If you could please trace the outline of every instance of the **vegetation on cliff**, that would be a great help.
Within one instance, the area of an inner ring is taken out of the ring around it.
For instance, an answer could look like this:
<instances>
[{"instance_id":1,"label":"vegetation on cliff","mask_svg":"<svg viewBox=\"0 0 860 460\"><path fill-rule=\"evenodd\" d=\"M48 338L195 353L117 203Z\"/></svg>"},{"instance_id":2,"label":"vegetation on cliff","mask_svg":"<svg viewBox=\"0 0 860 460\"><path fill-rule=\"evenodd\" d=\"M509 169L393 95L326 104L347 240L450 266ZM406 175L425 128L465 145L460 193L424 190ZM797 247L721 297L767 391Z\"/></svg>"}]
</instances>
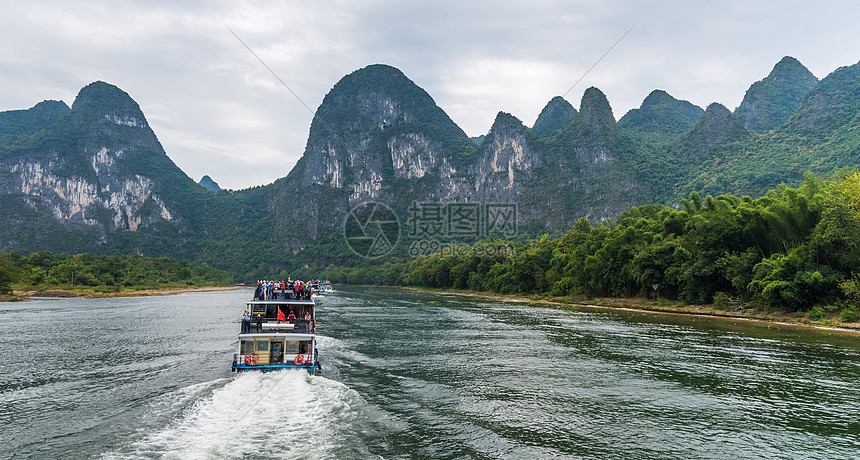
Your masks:
<instances>
[{"instance_id":1,"label":"vegetation on cliff","mask_svg":"<svg viewBox=\"0 0 860 460\"><path fill-rule=\"evenodd\" d=\"M746 93L744 99L736 110L735 115L747 129L758 132L768 131L779 126L791 117L800 107L804 99L815 87L820 81L796 59L786 56L779 61L767 77L753 84Z\"/></svg>"},{"instance_id":2,"label":"vegetation on cliff","mask_svg":"<svg viewBox=\"0 0 860 460\"><path fill-rule=\"evenodd\" d=\"M817 83L797 61L787 57L764 79L751 87L743 109L735 113L716 103L706 111L657 89L617 123L607 98L597 87L585 90L578 111L560 97L550 101L531 130L513 116L499 117L490 134L477 145L435 104L432 97L392 66L372 65L344 77L325 98L310 129L306 152L289 175L267 186L211 193L186 176L167 156L136 103L120 89L99 81L82 89L71 110L61 102L44 102L29 110L0 113L0 221L0 251L164 255L208 264L230 271L237 280L261 279L282 271L292 273L307 265L312 277L339 266L371 270L376 261L365 261L351 252L344 242L343 221L355 204L367 201L386 203L404 220L414 202L510 202L518 205L520 242L548 232L556 240L583 215L594 223L613 217L616 225L632 213L653 209L645 203L657 203L660 212L677 213L691 190L737 209L746 209L745 195L760 197L781 183L798 188L806 171L821 175L859 164L860 66L842 67ZM96 190L92 201L68 204L79 195L62 188ZM126 183L147 185L134 193L151 193L141 205L133 193L120 193ZM391 255L390 264L407 263L406 251L401 245ZM96 155L104 149L111 159L97 166ZM780 99L785 88L795 88L791 101ZM22 170L39 171L24 178ZM594 227L606 231L607 221Z\"/></svg>"}]
</instances>

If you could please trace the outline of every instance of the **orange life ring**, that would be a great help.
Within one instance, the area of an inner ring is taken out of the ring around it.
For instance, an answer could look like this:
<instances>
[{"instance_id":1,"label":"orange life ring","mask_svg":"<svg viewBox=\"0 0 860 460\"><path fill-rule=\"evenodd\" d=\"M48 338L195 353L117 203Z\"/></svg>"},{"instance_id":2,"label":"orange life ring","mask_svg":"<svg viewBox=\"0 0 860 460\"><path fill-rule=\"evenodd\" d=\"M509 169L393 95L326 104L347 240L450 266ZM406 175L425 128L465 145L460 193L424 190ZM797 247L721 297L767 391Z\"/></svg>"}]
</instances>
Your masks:
<instances>
[{"instance_id":1,"label":"orange life ring","mask_svg":"<svg viewBox=\"0 0 860 460\"><path fill-rule=\"evenodd\" d=\"M253 355L250 355L245 357L244 362L247 365L256 365L258 361L257 357Z\"/></svg>"},{"instance_id":2,"label":"orange life ring","mask_svg":"<svg viewBox=\"0 0 860 460\"><path fill-rule=\"evenodd\" d=\"M304 360L304 356L302 355L298 355L294 358L294 362L296 365L300 365L303 364Z\"/></svg>"}]
</instances>

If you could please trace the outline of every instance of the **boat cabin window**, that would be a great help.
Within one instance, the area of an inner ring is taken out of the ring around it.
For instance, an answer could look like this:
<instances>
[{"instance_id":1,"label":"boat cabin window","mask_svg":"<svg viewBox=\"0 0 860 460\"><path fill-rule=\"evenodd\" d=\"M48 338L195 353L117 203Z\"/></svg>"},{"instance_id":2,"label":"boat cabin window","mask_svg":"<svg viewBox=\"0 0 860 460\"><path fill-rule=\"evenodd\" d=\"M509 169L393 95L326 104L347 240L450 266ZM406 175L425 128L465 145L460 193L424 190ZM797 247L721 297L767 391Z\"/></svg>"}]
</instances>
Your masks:
<instances>
[{"instance_id":1,"label":"boat cabin window","mask_svg":"<svg viewBox=\"0 0 860 460\"><path fill-rule=\"evenodd\" d=\"M286 341L286 354L304 354L308 352L310 348L310 341Z\"/></svg>"},{"instance_id":2,"label":"boat cabin window","mask_svg":"<svg viewBox=\"0 0 860 460\"><path fill-rule=\"evenodd\" d=\"M264 352L269 350L269 340L257 340L253 343L255 343L255 350L258 352Z\"/></svg>"},{"instance_id":3,"label":"boat cabin window","mask_svg":"<svg viewBox=\"0 0 860 460\"><path fill-rule=\"evenodd\" d=\"M252 340L248 340L246 341L242 341L241 352L241 354L246 355L248 355L253 354L254 350L254 341Z\"/></svg>"}]
</instances>

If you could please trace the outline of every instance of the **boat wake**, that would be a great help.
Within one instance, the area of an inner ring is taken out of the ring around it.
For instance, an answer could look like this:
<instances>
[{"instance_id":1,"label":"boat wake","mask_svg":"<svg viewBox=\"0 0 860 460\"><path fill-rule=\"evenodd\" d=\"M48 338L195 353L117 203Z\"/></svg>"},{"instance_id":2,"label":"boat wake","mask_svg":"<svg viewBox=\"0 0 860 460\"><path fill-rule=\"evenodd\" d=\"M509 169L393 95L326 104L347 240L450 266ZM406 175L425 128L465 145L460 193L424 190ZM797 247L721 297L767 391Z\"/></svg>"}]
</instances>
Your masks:
<instances>
[{"instance_id":1,"label":"boat wake","mask_svg":"<svg viewBox=\"0 0 860 460\"><path fill-rule=\"evenodd\" d=\"M365 458L374 456L373 451L385 450L385 434L391 428L385 414L364 401L359 394L338 382L296 370L267 373L245 373L233 379L223 379L185 388L152 404L153 417L173 413L172 420L161 424L162 428L150 433L142 433L140 439L116 451L105 454L102 458L228 458L251 457L284 458Z\"/></svg>"}]
</instances>

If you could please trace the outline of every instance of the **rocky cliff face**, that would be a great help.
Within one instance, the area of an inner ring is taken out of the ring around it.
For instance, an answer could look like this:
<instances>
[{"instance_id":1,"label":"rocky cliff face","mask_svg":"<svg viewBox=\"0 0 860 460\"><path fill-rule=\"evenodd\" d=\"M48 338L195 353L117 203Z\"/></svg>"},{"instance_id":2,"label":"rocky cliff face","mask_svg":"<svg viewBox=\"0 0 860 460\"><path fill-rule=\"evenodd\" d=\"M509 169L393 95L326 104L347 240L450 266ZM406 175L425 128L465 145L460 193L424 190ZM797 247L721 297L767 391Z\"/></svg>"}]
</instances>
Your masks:
<instances>
[{"instance_id":1,"label":"rocky cliff face","mask_svg":"<svg viewBox=\"0 0 860 460\"><path fill-rule=\"evenodd\" d=\"M358 204L377 201L392 207L405 223L413 203L501 203L517 205L519 227L533 233L563 231L584 215L594 222L615 217L632 206L659 201L667 204L694 189L712 193L747 193L742 187L773 187L804 166L829 161L828 165L856 165L856 120L860 110L858 65L838 69L809 92L798 110L776 130L755 134L724 106L713 103L706 111L657 89L617 124L606 96L597 87L585 90L578 111L560 97L549 102L531 130L511 114L500 112L486 136L471 140L422 89L393 67L373 64L344 77L331 89L316 112L304 153L290 174L270 185L237 192L210 193L189 178L169 160L136 103L123 90L99 81L82 89L71 108L58 101L46 101L29 110L0 113L0 251L53 249L71 252L103 250L181 255L219 264L229 257L231 267L247 260L248 247L265 254L255 264L279 271L284 257L322 241L343 243L343 218ZM775 165L772 150L801 143L790 171L768 166L766 176L737 178L739 169L758 171L763 161ZM773 81L782 81L794 66L775 68Z\"/></svg>"},{"instance_id":2,"label":"rocky cliff face","mask_svg":"<svg viewBox=\"0 0 860 460\"><path fill-rule=\"evenodd\" d=\"M303 157L284 182L275 185L270 205L274 210L289 209L298 196L309 208L324 209L320 215L311 210L300 222L291 218L288 212L279 217L278 224L286 250L298 250L322 232L338 227L351 207L363 202L376 201L386 203L403 210L410 202L427 199L438 182L450 179L464 168L465 161L474 154L477 147L435 103L430 96L395 68L383 65L372 65L346 76L332 88L317 111Z\"/></svg>"},{"instance_id":3,"label":"rocky cliff face","mask_svg":"<svg viewBox=\"0 0 860 460\"><path fill-rule=\"evenodd\" d=\"M167 221L173 220L171 214L161 199L153 191L153 184L151 180L139 175L122 178L112 178L105 171L105 167L113 158L105 147L93 156L94 167L100 175L99 181L92 182L77 176L63 177L53 173L58 168L55 162L19 162L11 165L12 179L5 182L3 193L22 194L27 202L35 206L43 206L50 210L57 220L96 226L106 222L96 219L100 211L108 211L109 219L105 230L128 230L135 231L144 221L140 211L149 199L157 207L157 218Z\"/></svg>"},{"instance_id":4,"label":"rocky cliff face","mask_svg":"<svg viewBox=\"0 0 860 460\"><path fill-rule=\"evenodd\" d=\"M18 119L31 120L18 129L18 137L6 136L0 159L0 169L7 171L0 179L0 193L5 194L7 206L13 199L39 213L48 214L73 233L88 228L95 231L100 242L106 241L110 234L120 231L135 231L157 222L173 222L177 217L171 205L162 195L165 169L174 168L165 176L175 175L178 170L166 156L138 106L126 93L109 84L98 81L82 89L70 110L64 111L55 102L49 107L53 116L45 117L44 103L17 115ZM13 239L8 228L0 231L4 240Z\"/></svg>"},{"instance_id":5,"label":"rocky cliff face","mask_svg":"<svg viewBox=\"0 0 860 460\"><path fill-rule=\"evenodd\" d=\"M506 113L499 113L481 148L481 153L476 162L469 170L476 191L470 196L464 196L460 199L493 202L515 202L518 195L522 194L535 168L541 166L542 162L539 154L530 147L527 136L528 130L516 117Z\"/></svg>"},{"instance_id":6,"label":"rocky cliff face","mask_svg":"<svg viewBox=\"0 0 860 460\"><path fill-rule=\"evenodd\" d=\"M278 226L286 250L301 250L309 241L338 229L346 213L357 204L370 201L383 202L404 217L413 203L506 203L518 205L521 226L540 229L562 228L584 215L597 220L612 217L643 198L645 188L632 173L634 158L629 143L620 135L606 97L594 87L585 92L579 113L558 97L549 102L542 121L563 146L542 140L515 117L502 111L477 147L435 104L428 95L394 68L377 65L357 71L338 82L319 107L303 158L273 195L271 209L290 209L290 200L300 196L309 209L324 209L324 214L311 211L298 221L285 212Z\"/></svg>"},{"instance_id":7,"label":"rocky cliff face","mask_svg":"<svg viewBox=\"0 0 860 460\"><path fill-rule=\"evenodd\" d=\"M558 97L548 103L538 123L565 145L561 150L537 136L513 115L500 112L480 145L475 145L425 93L396 69L378 64L352 73L336 84L318 109L303 158L278 189L270 203L271 209L290 209L290 200L300 196L309 209L324 209L326 213L308 212L303 220L294 220L285 212L277 225L286 250L299 250L318 237L337 230L347 212L357 204L370 201L386 203L402 216L409 215L408 208L414 203L509 203L518 205L521 226L550 230L568 225L583 215L598 220L614 216L644 197L644 188L630 171L633 156L619 134L606 96L594 87L584 93L580 112Z\"/></svg>"},{"instance_id":8,"label":"rocky cliff face","mask_svg":"<svg viewBox=\"0 0 860 460\"><path fill-rule=\"evenodd\" d=\"M436 173L453 151L469 154L475 148L468 138L433 101L431 97L392 66L374 65L352 73L339 81L325 98L314 119L299 174L304 185L319 185L348 191L350 203L380 198L384 179L421 179L427 175Z\"/></svg>"},{"instance_id":9,"label":"rocky cliff face","mask_svg":"<svg viewBox=\"0 0 860 460\"><path fill-rule=\"evenodd\" d=\"M438 181L433 189L429 190L420 197L420 201L453 202L515 202L518 196L525 192L535 167L541 165L540 157L530 146L527 138L529 130L516 117L500 111L478 150L474 161L470 164L461 166L459 172L446 157L438 170Z\"/></svg>"},{"instance_id":10,"label":"rocky cliff face","mask_svg":"<svg viewBox=\"0 0 860 460\"><path fill-rule=\"evenodd\" d=\"M566 209L579 209L574 213L566 214L566 220L571 222L578 217L585 216L595 222L616 216L631 206L645 203L642 197L651 196L646 182L636 174L636 169L647 161L637 156L635 143L619 130L607 98L599 89L592 87L584 91L579 112L572 125L557 137L564 142L556 146L562 158L567 160L569 165L558 180L565 180L574 194Z\"/></svg>"},{"instance_id":11,"label":"rocky cliff face","mask_svg":"<svg viewBox=\"0 0 860 460\"><path fill-rule=\"evenodd\" d=\"M163 201L153 189L153 180L138 174L125 174L121 168L124 158L137 155L145 148L160 148L142 113L129 96L117 88L98 81L82 89L69 113L46 130L44 141L38 142L27 151L27 155L12 155L2 159L3 167L12 172L0 185L3 193L22 195L26 202L49 209L57 220L101 227L106 231L125 230L135 231L143 224L156 219L170 221L173 217ZM63 139L51 139L52 134L67 133L75 145L60 145ZM156 207L156 214L144 217L141 212L144 204L149 202ZM105 99L113 100L109 105L104 104ZM60 156L57 147L66 154Z\"/></svg>"}]
</instances>

